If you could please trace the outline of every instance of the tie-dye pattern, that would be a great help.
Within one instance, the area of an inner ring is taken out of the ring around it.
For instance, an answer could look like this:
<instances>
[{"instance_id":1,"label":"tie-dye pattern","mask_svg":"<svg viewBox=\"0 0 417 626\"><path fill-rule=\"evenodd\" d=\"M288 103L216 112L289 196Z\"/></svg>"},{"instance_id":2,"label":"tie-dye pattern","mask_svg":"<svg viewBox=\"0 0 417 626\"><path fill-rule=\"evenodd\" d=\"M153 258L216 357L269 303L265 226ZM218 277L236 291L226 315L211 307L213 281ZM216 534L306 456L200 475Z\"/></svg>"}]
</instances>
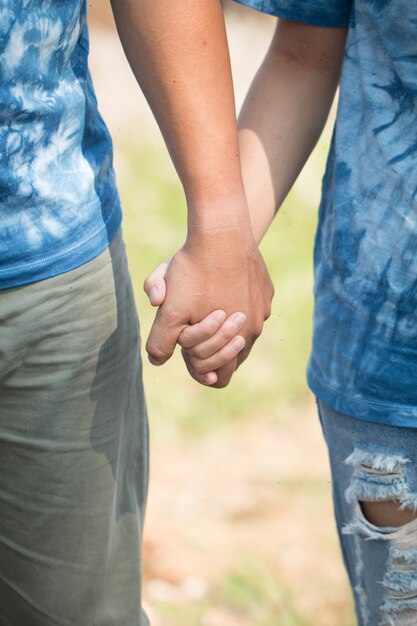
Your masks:
<instances>
[{"instance_id":1,"label":"tie-dye pattern","mask_svg":"<svg viewBox=\"0 0 417 626\"><path fill-rule=\"evenodd\" d=\"M406 0L355 0L352 4L345 2L345 9L351 8L348 36L341 81L337 118L325 175L315 245L315 308L313 324L313 345L307 371L309 386L321 400L339 412L366 420L402 426L417 427L417 3ZM309 22L309 9L314 8L316 24L328 25L328 13L338 6L343 14L341 2L329 0L269 0L277 15L287 17L298 9L299 21ZM247 0L254 8L260 0ZM320 6L323 18L318 19Z\"/></svg>"},{"instance_id":2,"label":"tie-dye pattern","mask_svg":"<svg viewBox=\"0 0 417 626\"><path fill-rule=\"evenodd\" d=\"M244 0L234 0L240 3L249 6L254 9L293 21L301 22L313 25L336 27L346 26L349 20L351 5L351 0Z\"/></svg>"},{"instance_id":3,"label":"tie-dye pattern","mask_svg":"<svg viewBox=\"0 0 417 626\"><path fill-rule=\"evenodd\" d=\"M0 288L11 287L61 273L78 266L96 256L106 247L120 225L121 213L112 166L112 146L109 134L99 113L87 65L88 43L85 0L0 0Z\"/></svg>"}]
</instances>

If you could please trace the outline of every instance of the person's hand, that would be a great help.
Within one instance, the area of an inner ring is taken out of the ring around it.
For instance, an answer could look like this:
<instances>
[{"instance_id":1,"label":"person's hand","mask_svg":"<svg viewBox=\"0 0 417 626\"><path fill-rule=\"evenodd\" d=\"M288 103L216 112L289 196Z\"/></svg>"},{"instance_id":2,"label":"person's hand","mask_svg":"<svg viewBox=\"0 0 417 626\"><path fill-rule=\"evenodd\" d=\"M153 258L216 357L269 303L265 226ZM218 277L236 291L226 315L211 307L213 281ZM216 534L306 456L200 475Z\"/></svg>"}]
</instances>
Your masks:
<instances>
[{"instance_id":1,"label":"person's hand","mask_svg":"<svg viewBox=\"0 0 417 626\"><path fill-rule=\"evenodd\" d=\"M157 305L163 302L159 309L147 343L147 349L150 361L157 365L164 363L171 355L178 340L182 343L184 357L191 375L200 382L222 388L228 383L236 367L247 357L254 342L261 332L264 320L269 316L273 287L262 258L251 237L246 236L238 229L233 229L194 234L174 256L167 270L168 261L156 270L161 279L166 272L165 280L157 280L156 284L147 279L145 287L152 304ZM219 310L223 311L223 321L226 316L228 322L218 321ZM242 336L235 336L243 322ZM238 311L242 312L247 318L237 315ZM196 324L193 330L190 325Z\"/></svg>"},{"instance_id":2,"label":"person's hand","mask_svg":"<svg viewBox=\"0 0 417 626\"><path fill-rule=\"evenodd\" d=\"M178 338L178 343L182 349L182 354L188 370L194 379L205 385L214 385L217 381L217 374L215 370L234 360L245 344L244 338L238 334L246 320L246 316L241 312L234 313L227 317L224 311L219 310L209 314L199 323L187 326L183 329ZM169 260L161 263L147 278L144 284L144 288L152 306L159 306L165 301L166 289L165 276L169 266Z\"/></svg>"}]
</instances>

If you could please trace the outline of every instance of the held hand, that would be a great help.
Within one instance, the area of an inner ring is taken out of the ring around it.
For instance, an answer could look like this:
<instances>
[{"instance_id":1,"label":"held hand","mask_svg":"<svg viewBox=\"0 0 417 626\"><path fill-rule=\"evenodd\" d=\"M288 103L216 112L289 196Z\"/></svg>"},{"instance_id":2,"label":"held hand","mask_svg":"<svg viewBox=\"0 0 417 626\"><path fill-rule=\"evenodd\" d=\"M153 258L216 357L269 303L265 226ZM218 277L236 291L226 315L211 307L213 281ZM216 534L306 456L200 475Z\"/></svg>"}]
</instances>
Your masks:
<instances>
[{"instance_id":1,"label":"held hand","mask_svg":"<svg viewBox=\"0 0 417 626\"><path fill-rule=\"evenodd\" d=\"M178 343L182 348L182 354L188 370L193 378L204 385L214 385L217 381L217 375L215 371L233 361L245 344L244 338L237 334L246 321L246 316L242 313L234 313L227 317L225 312L220 310L209 314L200 322L193 325L186 326L179 336ZM169 266L170 260L165 260L149 275L144 284L144 289L149 298L150 302L153 306L160 306L165 299L166 291L165 276Z\"/></svg>"},{"instance_id":2,"label":"held hand","mask_svg":"<svg viewBox=\"0 0 417 626\"><path fill-rule=\"evenodd\" d=\"M255 340L262 330L263 322L269 315L273 289L267 270L251 236L247 236L238 229L232 229L193 234L187 241L185 245L171 260L164 282L163 277L168 262L164 262L146 282L145 287L152 304L157 305L163 302L159 309L147 343L149 358L155 364L163 364L171 355L178 340L183 345L183 354L188 368L192 376L205 384L212 384L215 368L218 379L213 386L222 387L228 383L236 366L246 358ZM245 343L235 337L229 341L237 333L236 318L231 316L226 327L219 329L221 323L213 319L204 320L208 313L221 308L227 314L242 310L247 319L242 332ZM202 335L193 336L191 328L185 328L190 324L198 324L202 320L201 325L198 329L199 334L208 325L217 323L217 327L213 326ZM158 277L155 284L151 278L156 273ZM215 356L209 355L215 351Z\"/></svg>"},{"instance_id":3,"label":"held hand","mask_svg":"<svg viewBox=\"0 0 417 626\"><path fill-rule=\"evenodd\" d=\"M247 319L242 313L233 314L227 317L225 311L215 311L207 316L199 323L185 327L179 336L178 343L183 348L182 354L188 370L193 378L204 385L214 385L217 381L217 373L213 370L222 367L234 359L239 350L244 347L244 339L237 334ZM144 289L147 294L152 305L157 306L161 305L165 299L166 289L165 277L170 261L168 260L162 263L149 275L144 284Z\"/></svg>"},{"instance_id":4,"label":"held hand","mask_svg":"<svg viewBox=\"0 0 417 626\"><path fill-rule=\"evenodd\" d=\"M182 355L191 376L201 384L214 385L218 380L218 370L223 369L227 366L233 367L232 372L236 366L235 361L238 354L245 346L245 338L238 333L246 321L246 316L242 313L235 313L226 318L225 312L220 311L208 316L198 324L188 326L181 332L178 341L182 348Z\"/></svg>"}]
</instances>

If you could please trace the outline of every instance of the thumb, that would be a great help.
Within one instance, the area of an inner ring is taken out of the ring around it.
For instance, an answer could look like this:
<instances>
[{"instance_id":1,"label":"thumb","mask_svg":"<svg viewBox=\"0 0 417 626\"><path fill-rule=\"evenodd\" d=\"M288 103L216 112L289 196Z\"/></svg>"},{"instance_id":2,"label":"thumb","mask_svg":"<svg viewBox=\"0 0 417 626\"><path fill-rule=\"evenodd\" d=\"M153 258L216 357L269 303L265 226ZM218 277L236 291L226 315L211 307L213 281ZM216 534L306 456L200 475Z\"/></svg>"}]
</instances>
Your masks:
<instances>
[{"instance_id":1,"label":"thumb","mask_svg":"<svg viewBox=\"0 0 417 626\"><path fill-rule=\"evenodd\" d=\"M143 286L144 290L148 297L152 306L159 306L164 302L166 295L166 288L165 277L170 263L170 259L167 259L160 264L146 279Z\"/></svg>"},{"instance_id":2,"label":"thumb","mask_svg":"<svg viewBox=\"0 0 417 626\"><path fill-rule=\"evenodd\" d=\"M174 351L179 335L188 323L181 323L180 319L171 315L165 311L162 305L158 310L146 344L146 350L148 354L149 361L154 365L162 365L171 357Z\"/></svg>"}]
</instances>

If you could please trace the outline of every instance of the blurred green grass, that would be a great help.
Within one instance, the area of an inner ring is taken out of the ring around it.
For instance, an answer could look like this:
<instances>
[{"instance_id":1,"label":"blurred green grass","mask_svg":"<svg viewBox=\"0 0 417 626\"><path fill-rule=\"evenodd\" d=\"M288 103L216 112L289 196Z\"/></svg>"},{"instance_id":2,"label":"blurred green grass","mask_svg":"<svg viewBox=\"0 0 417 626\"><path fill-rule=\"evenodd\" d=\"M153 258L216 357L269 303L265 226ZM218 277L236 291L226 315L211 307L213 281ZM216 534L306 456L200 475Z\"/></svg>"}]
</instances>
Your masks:
<instances>
[{"instance_id":1,"label":"blurred green grass","mask_svg":"<svg viewBox=\"0 0 417 626\"><path fill-rule=\"evenodd\" d=\"M282 582L277 575L262 563L252 558L245 559L240 554L234 567L221 576L206 598L186 604L157 601L154 605L162 624L189 626L216 624L222 623L244 626L320 626L334 623L331 616L338 615L337 626L354 626L355 620L353 613L338 605L338 600L330 599L322 615L323 621L318 621L316 601L312 603L311 590L295 587L291 588Z\"/></svg>"},{"instance_id":2,"label":"blurred green grass","mask_svg":"<svg viewBox=\"0 0 417 626\"><path fill-rule=\"evenodd\" d=\"M164 499L164 493L175 489L182 498L189 493L179 477L177 484L161 484L168 474L151 473L150 509L157 499L158 534L151 528L151 542L145 550L144 596L148 603L155 626L333 626L352 626L355 622L346 579L333 575L342 566L333 520L328 512L329 486L326 479L308 475L311 459L299 458L305 478L299 472L278 480L277 502L271 501L276 520L276 531L266 533L261 514L231 523L221 520L205 526L203 541L208 547L224 546L224 563L214 572L203 567L195 573L208 583L208 595L179 600L175 593L175 583L181 589L184 573L180 563L190 551L181 546L180 538L169 533L177 524L163 523L182 513L170 506L170 498ZM253 440L269 421L279 424L278 440L285 433L286 449L277 445L278 455L291 458L305 431L291 429L294 423L306 424L311 416L311 395L305 383L305 368L310 346L312 302L312 251L318 201L318 192L330 135L329 127L309 162L309 175L298 182L282 208L261 247L276 287L273 313L249 358L236 373L229 387L223 390L206 389L191 380L178 352L163 368L154 368L147 361L144 351L144 376L151 428L153 466L169 451L176 451L169 458L173 465L188 452L184 444L190 437L197 450L202 438L222 439L227 434L223 426L237 434L244 421L255 422ZM116 169L124 216L123 228L144 341L148 333L155 313L142 291L143 280L161 260L170 256L182 245L185 237L186 212L183 193L161 138L151 131L143 133L146 117L130 120L122 120L131 110L122 108L116 98L113 108ZM257 539L237 539L229 557L230 539L246 525L254 531L250 535L270 542L270 558L264 560ZM174 596L163 601L150 594L147 583L155 577L157 582L174 582ZM120 66L112 64L114 47L109 59L102 57L110 38L100 42L97 67L117 75ZM218 480L218 469L205 458L205 481ZM201 459L198 451L193 458L186 457L187 471L191 477ZM168 546L173 555L165 562L156 546ZM259 475L254 467L254 477L243 471L241 488ZM129 99L132 92L121 83L117 83L122 98ZM248 30L261 15L252 11L248 16ZM306 533L314 534L313 546L305 538ZM225 447L231 465L237 461ZM224 482L224 489L230 494L232 486ZM105 8L96 2L97 14ZM192 545L195 550L205 552L199 545ZM132 135L126 136L124 121ZM192 514L184 523L194 523ZM314 565L305 568L306 558ZM247 455L242 447L242 456L247 463Z\"/></svg>"},{"instance_id":3,"label":"blurred green grass","mask_svg":"<svg viewBox=\"0 0 417 626\"><path fill-rule=\"evenodd\" d=\"M187 374L179 352L162 368L152 368L145 362L144 373L149 407L152 415L158 416L159 430L167 434L177 431L198 434L218 427L226 421L246 419L254 415L276 415L283 404L301 404L309 395L305 381L305 367L310 347L312 300L312 248L316 217L316 207L307 201L303 193L296 187L281 208L261 247L275 284L276 291L272 315L249 358L238 371L229 387L223 390L210 390L198 385ZM129 261L141 323L143 340L147 336L154 314L142 290L143 280L160 261L172 255L183 243L185 237L186 211L183 193L166 151L150 146L134 147L128 143L120 148L123 155L123 166L119 168L119 184L124 214L124 235L128 249Z\"/></svg>"},{"instance_id":4,"label":"blurred green grass","mask_svg":"<svg viewBox=\"0 0 417 626\"><path fill-rule=\"evenodd\" d=\"M160 368L151 367L144 352L144 377L151 427L153 446L169 444L175 439L179 451L184 438L207 436L223 427L238 426L245 420L262 421L276 420L283 429L294 416L309 419L305 408L312 398L305 381L305 368L310 348L312 305L312 253L317 214L317 190L323 169L326 151L326 134L310 161L310 174L297 184L280 210L261 247L276 288L273 312L249 358L236 373L230 385L224 390L212 390L199 385L189 377L178 351L169 362ZM158 626L203 626L222 623L232 626L334 626L353 626L355 622L348 588L331 591L318 561L315 580L300 571L298 585L287 581L280 571L271 571L269 564L258 562L243 547L227 567L211 580L209 596L185 603L152 600ZM172 255L183 243L186 231L186 209L183 192L166 150L157 144L136 146L127 140L118 144L118 181L124 215L123 229L141 325L142 340L146 339L155 314L142 289L144 279L160 261ZM298 509L300 515L305 514L307 502L316 508L320 499L314 484L307 475L305 481L296 478L288 483L287 497L293 504L299 500ZM322 524L329 527L334 523L330 516ZM335 548L334 559L341 563L339 553ZM316 189L309 187L312 180Z\"/></svg>"}]
</instances>

